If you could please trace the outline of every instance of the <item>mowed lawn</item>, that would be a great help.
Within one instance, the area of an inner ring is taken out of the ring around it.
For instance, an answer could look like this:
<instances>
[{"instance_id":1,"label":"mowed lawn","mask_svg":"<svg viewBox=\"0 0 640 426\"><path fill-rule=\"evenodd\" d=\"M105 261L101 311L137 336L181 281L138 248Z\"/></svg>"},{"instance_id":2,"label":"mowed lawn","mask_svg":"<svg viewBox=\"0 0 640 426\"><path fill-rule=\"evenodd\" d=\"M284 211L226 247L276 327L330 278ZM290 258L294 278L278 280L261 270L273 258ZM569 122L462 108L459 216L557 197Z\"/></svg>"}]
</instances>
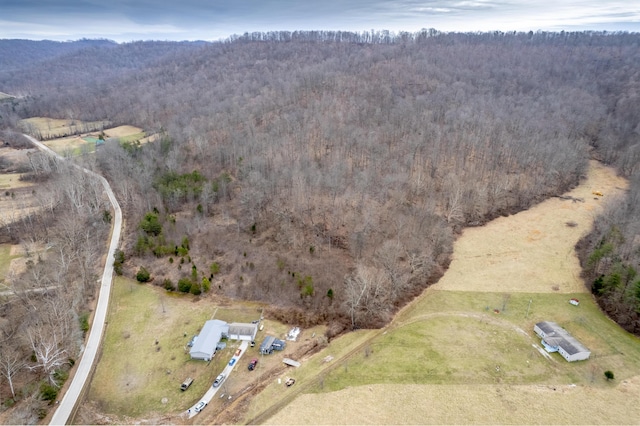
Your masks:
<instances>
[{"instance_id":1,"label":"mowed lawn","mask_svg":"<svg viewBox=\"0 0 640 426\"><path fill-rule=\"evenodd\" d=\"M239 343L229 341L227 349L218 353L210 363L191 360L186 346L192 336L197 334L205 321L214 318L228 321L247 322L260 316L255 306L242 309L218 306L207 300L188 295L174 294L148 284L142 285L131 280L120 277L115 280L102 354L86 399L103 413L114 416L141 417L179 413L198 401L210 386ZM180 385L186 377L194 377L194 384L185 392L180 391Z\"/></svg>"}]
</instances>

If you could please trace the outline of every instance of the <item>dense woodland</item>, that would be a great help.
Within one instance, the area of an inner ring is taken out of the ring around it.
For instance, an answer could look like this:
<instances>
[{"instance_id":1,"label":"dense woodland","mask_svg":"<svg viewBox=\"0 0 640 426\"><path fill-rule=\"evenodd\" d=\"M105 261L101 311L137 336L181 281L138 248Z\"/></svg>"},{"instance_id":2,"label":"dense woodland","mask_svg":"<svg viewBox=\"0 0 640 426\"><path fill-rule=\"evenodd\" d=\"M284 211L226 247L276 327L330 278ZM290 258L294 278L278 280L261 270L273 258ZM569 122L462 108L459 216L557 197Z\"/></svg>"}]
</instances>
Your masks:
<instances>
[{"instance_id":1,"label":"dense woodland","mask_svg":"<svg viewBox=\"0 0 640 426\"><path fill-rule=\"evenodd\" d=\"M159 140L146 144L109 142L94 156L79 160L108 177L126 214L128 227L121 255L120 272L133 277L145 269L153 283L169 290L264 301L272 305L269 315L297 324L329 323L329 337L350 328L380 326L389 320L391 314L440 276L448 264L455 232L525 208L576 185L592 157L613 165L633 182L627 199L598 221L595 231L580 244L586 278L606 311L632 332L640 332L639 230L640 154L640 35L623 33L488 33L446 34L431 30L413 34L317 32L250 33L218 43L139 42L124 44L87 41L42 47L42 52L19 68L19 61L0 61L0 91L23 96L0 104L0 124L17 144L20 118L39 116L138 125ZM45 227L17 223L3 230L15 240L58 241ZM104 206L87 195L74 205L82 207L84 222L106 224ZM44 161L31 165L33 174L57 188L66 173ZM50 212L63 212L75 199L60 189ZM65 226L60 216L44 212L30 221ZM0 40L0 55L9 55L24 42ZM57 261L47 260L41 266L49 275L58 270ZM1 339L15 339L22 324L17 322Z\"/></svg>"}]
</instances>

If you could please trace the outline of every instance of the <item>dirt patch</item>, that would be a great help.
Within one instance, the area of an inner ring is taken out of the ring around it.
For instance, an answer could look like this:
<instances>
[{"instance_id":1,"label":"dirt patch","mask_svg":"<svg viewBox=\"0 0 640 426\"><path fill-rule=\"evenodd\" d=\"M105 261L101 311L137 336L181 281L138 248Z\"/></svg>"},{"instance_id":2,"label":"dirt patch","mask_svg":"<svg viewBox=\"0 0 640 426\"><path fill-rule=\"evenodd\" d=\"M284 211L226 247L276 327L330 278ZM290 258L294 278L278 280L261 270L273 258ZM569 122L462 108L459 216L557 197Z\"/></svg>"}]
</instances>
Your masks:
<instances>
[{"instance_id":1,"label":"dirt patch","mask_svg":"<svg viewBox=\"0 0 640 426\"><path fill-rule=\"evenodd\" d=\"M590 230L594 218L611 199L624 195L627 182L616 175L615 170L592 161L587 178L580 186L565 195L572 199L552 198L528 210L509 217L501 217L482 227L466 229L454 245L454 251L449 269L434 288L444 290L483 292L549 292L572 293L587 291L580 277L580 266L574 247L582 236ZM593 192L601 192L604 196L595 196ZM576 224L571 227L567 223Z\"/></svg>"}]
</instances>

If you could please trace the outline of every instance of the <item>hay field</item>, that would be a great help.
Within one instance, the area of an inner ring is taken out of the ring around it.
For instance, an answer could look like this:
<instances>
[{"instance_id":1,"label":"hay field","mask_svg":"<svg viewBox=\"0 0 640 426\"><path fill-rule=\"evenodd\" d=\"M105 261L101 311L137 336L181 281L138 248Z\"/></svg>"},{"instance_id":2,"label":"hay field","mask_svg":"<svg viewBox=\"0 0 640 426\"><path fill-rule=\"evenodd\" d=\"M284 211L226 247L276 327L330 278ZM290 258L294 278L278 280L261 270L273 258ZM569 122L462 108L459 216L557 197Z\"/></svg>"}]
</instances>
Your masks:
<instances>
[{"instance_id":1,"label":"hay field","mask_svg":"<svg viewBox=\"0 0 640 426\"><path fill-rule=\"evenodd\" d=\"M489 292L546 292L555 291L565 293L587 292L580 278L580 267L574 248L579 239L590 230L595 216L602 210L602 206L611 198L623 196L627 185L624 179L616 176L614 170L595 162L591 162L587 180L566 195L584 199L584 203L552 198L530 209L508 217L501 217L482 227L464 229L462 237L457 240L454 246L453 259L447 272L434 287L438 289ZM591 191L601 191L605 197L595 197ZM571 221L578 223L574 228L565 225Z\"/></svg>"},{"instance_id":2,"label":"hay field","mask_svg":"<svg viewBox=\"0 0 640 426\"><path fill-rule=\"evenodd\" d=\"M598 387L541 384L537 385L380 385L361 386L330 393L302 395L292 404L269 420L266 424L417 424L597 424L637 424L640 417L640 404L630 404L630 396L640 394L640 376ZM600 409L594 408L594 404L603 403Z\"/></svg>"},{"instance_id":3,"label":"hay field","mask_svg":"<svg viewBox=\"0 0 640 426\"><path fill-rule=\"evenodd\" d=\"M0 191L5 192L8 190L25 187L34 185L32 183L20 180L22 173L12 173L8 174L0 174Z\"/></svg>"},{"instance_id":4,"label":"hay field","mask_svg":"<svg viewBox=\"0 0 640 426\"><path fill-rule=\"evenodd\" d=\"M104 130L105 135L110 138L118 138L129 137L133 135L143 134L143 130L137 127L128 125L125 125L107 129Z\"/></svg>"},{"instance_id":5,"label":"hay field","mask_svg":"<svg viewBox=\"0 0 640 426\"><path fill-rule=\"evenodd\" d=\"M334 360L336 368L299 382L301 394L267 421L274 424L638 424L640 408L629 403L640 390L640 339L625 332L604 316L578 279L579 269L572 259L575 242L590 226L600 206L625 187L625 181L617 178L612 170L592 163L588 179L570 194L575 197L584 197L585 203L552 199L522 214L500 219L483 227L465 231L454 248L454 261L442 280L397 314L393 322L353 353ZM592 358L586 362L568 363L558 354L548 354L542 350L532 328L540 320L557 321L592 350ZM338 341L354 337L343 336L313 358L326 357ZM607 368L615 372L616 380L608 383L602 374ZM580 306L574 307L567 302L572 297L581 298ZM603 191L604 196L595 201L591 191ZM312 361L298 370L317 368ZM577 221L578 227L566 227L566 221ZM252 406L265 403L258 396Z\"/></svg>"},{"instance_id":6,"label":"hay field","mask_svg":"<svg viewBox=\"0 0 640 426\"><path fill-rule=\"evenodd\" d=\"M50 140L43 142L51 149L60 154L81 155L79 154L94 152L96 148L96 141L98 140L99 132L91 132L89 133L83 133L73 136L63 137ZM143 139L145 135L141 128L126 125L104 130L106 138L116 138L123 142L130 142Z\"/></svg>"},{"instance_id":7,"label":"hay field","mask_svg":"<svg viewBox=\"0 0 640 426\"><path fill-rule=\"evenodd\" d=\"M19 121L20 126L26 131L37 130L45 139L63 137L81 133L85 129L99 129L110 125L105 121L83 122L79 120L61 119L57 119L46 117L33 117Z\"/></svg>"},{"instance_id":8,"label":"hay field","mask_svg":"<svg viewBox=\"0 0 640 426\"><path fill-rule=\"evenodd\" d=\"M32 183L19 180L21 174L15 173L9 174L0 174L0 225L13 223L34 212L38 209L36 196L37 186ZM13 158L18 161L21 156L12 156L13 152L22 150L2 150L2 157Z\"/></svg>"}]
</instances>

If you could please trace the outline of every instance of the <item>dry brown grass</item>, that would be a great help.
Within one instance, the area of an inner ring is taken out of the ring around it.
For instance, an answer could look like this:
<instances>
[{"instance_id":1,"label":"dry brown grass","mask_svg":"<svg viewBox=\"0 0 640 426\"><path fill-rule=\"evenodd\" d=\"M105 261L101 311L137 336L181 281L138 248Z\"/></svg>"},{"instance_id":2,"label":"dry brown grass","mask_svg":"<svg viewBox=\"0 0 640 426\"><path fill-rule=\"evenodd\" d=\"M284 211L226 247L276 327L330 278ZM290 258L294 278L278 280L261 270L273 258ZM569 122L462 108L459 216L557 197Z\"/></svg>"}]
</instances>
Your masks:
<instances>
[{"instance_id":1,"label":"dry brown grass","mask_svg":"<svg viewBox=\"0 0 640 426\"><path fill-rule=\"evenodd\" d=\"M528 210L509 217L501 217L482 227L466 229L454 245L453 260L447 272L434 287L435 289L483 292L554 292L568 293L585 292L586 288L580 278L580 266L574 248L579 239L591 228L594 218L601 210L605 202L614 197L623 195L626 184L625 180L617 176L614 171L592 161L587 180L578 187L568 193L572 197L584 199L584 202L552 198ZM591 193L596 190L602 191L605 197L596 197ZM578 224L573 227L566 226L570 220Z\"/></svg>"},{"instance_id":2,"label":"dry brown grass","mask_svg":"<svg viewBox=\"0 0 640 426\"><path fill-rule=\"evenodd\" d=\"M63 137L71 134L75 134L82 128L83 122L78 120L62 119L57 119L46 117L33 117L20 121L20 126L28 131L33 128L39 131L44 138L48 138ZM106 122L95 121L86 123L89 127L96 128L108 125L108 123Z\"/></svg>"},{"instance_id":3,"label":"dry brown grass","mask_svg":"<svg viewBox=\"0 0 640 426\"><path fill-rule=\"evenodd\" d=\"M127 125L120 126L104 130L105 135L110 138L119 138L128 136L141 133L143 129L133 126Z\"/></svg>"},{"instance_id":4,"label":"dry brown grass","mask_svg":"<svg viewBox=\"0 0 640 426\"><path fill-rule=\"evenodd\" d=\"M640 404L630 404L631 396L640 394L640 376L619 383L593 387L566 385L559 386L546 384L521 386L515 385L377 385L363 386L325 394L304 394L266 423L271 424L636 424L640 416ZM594 405L602 407L594 410Z\"/></svg>"}]
</instances>

